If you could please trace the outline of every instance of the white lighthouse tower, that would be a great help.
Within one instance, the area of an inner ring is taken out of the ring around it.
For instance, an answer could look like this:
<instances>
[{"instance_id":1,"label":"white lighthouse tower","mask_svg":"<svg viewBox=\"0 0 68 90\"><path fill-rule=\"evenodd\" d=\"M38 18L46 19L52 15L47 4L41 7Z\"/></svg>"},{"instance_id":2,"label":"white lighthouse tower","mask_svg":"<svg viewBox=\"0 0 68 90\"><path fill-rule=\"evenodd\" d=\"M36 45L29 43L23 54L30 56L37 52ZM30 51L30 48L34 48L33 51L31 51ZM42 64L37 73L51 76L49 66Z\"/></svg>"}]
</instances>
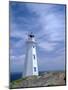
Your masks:
<instances>
[{"instance_id":1,"label":"white lighthouse tower","mask_svg":"<svg viewBox=\"0 0 68 90\"><path fill-rule=\"evenodd\" d=\"M28 35L28 38L26 42L26 55L24 65L23 77L31 76L34 75L38 75L38 64L37 59L36 48L36 44L35 37L32 33Z\"/></svg>"}]
</instances>

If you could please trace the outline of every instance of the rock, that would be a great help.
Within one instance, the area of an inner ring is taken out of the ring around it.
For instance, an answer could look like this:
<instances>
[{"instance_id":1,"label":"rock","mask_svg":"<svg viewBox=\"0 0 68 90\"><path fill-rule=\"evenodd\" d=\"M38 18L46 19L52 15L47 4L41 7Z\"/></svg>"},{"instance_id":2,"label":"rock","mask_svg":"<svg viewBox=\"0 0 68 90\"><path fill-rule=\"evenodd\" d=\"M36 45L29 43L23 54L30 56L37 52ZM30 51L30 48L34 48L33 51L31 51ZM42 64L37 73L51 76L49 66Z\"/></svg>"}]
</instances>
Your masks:
<instances>
[{"instance_id":1,"label":"rock","mask_svg":"<svg viewBox=\"0 0 68 90\"><path fill-rule=\"evenodd\" d=\"M16 80L10 83L10 88L22 88L20 87L24 88L29 87L33 87L46 86L52 86L61 85L65 85L66 84L65 77L66 79L65 74L65 72L51 72L47 73L42 74L44 75L38 76L31 76L19 79L20 80Z\"/></svg>"}]
</instances>

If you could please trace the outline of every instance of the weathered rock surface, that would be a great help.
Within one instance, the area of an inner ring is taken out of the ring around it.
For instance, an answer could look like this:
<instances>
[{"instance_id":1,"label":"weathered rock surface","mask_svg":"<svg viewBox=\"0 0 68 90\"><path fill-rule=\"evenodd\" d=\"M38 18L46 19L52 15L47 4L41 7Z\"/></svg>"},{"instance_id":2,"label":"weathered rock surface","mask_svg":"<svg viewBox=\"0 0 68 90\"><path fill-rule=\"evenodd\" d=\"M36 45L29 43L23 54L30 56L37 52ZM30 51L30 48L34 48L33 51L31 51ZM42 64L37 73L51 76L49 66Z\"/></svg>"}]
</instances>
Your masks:
<instances>
[{"instance_id":1,"label":"weathered rock surface","mask_svg":"<svg viewBox=\"0 0 68 90\"><path fill-rule=\"evenodd\" d=\"M14 81L10 83L10 88L21 88L30 87L34 87L47 86L52 86L61 85L65 85L66 83L65 77L66 79L65 74L65 72L47 72L49 73L45 73L41 76L31 76L17 80Z\"/></svg>"}]
</instances>

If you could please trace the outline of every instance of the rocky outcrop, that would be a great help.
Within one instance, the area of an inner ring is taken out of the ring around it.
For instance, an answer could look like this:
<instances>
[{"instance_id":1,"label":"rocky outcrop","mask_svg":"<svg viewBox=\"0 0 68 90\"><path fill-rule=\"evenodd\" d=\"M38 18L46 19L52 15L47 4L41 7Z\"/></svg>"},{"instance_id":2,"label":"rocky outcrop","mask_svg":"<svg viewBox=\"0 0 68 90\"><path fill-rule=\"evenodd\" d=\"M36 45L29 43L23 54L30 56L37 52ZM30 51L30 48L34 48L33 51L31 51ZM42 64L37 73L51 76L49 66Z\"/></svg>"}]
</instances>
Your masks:
<instances>
[{"instance_id":1,"label":"rocky outcrop","mask_svg":"<svg viewBox=\"0 0 68 90\"><path fill-rule=\"evenodd\" d=\"M65 81L66 76L65 78L65 72L47 72L49 73L45 73L41 76L31 76L27 77L17 80L14 81L10 83L10 88L20 88L33 87L47 86L52 86L61 85L65 85L66 79Z\"/></svg>"}]
</instances>

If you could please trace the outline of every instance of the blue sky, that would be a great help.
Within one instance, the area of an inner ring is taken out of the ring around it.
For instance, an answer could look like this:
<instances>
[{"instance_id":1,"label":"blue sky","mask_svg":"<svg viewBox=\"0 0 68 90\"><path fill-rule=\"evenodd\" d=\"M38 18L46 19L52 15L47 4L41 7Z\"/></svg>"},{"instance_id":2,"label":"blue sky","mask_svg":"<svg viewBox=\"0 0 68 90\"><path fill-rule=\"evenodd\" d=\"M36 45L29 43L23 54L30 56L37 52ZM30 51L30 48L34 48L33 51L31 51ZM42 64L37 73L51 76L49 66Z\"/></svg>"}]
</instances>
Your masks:
<instances>
[{"instance_id":1,"label":"blue sky","mask_svg":"<svg viewBox=\"0 0 68 90\"><path fill-rule=\"evenodd\" d=\"M13 72L23 72L23 66L25 58L25 52L26 46L25 44L28 33L33 32L35 35L37 42L37 49L38 63L39 71L56 70L64 70L65 68L65 5L46 4L30 3L10 2L10 71Z\"/></svg>"}]
</instances>

